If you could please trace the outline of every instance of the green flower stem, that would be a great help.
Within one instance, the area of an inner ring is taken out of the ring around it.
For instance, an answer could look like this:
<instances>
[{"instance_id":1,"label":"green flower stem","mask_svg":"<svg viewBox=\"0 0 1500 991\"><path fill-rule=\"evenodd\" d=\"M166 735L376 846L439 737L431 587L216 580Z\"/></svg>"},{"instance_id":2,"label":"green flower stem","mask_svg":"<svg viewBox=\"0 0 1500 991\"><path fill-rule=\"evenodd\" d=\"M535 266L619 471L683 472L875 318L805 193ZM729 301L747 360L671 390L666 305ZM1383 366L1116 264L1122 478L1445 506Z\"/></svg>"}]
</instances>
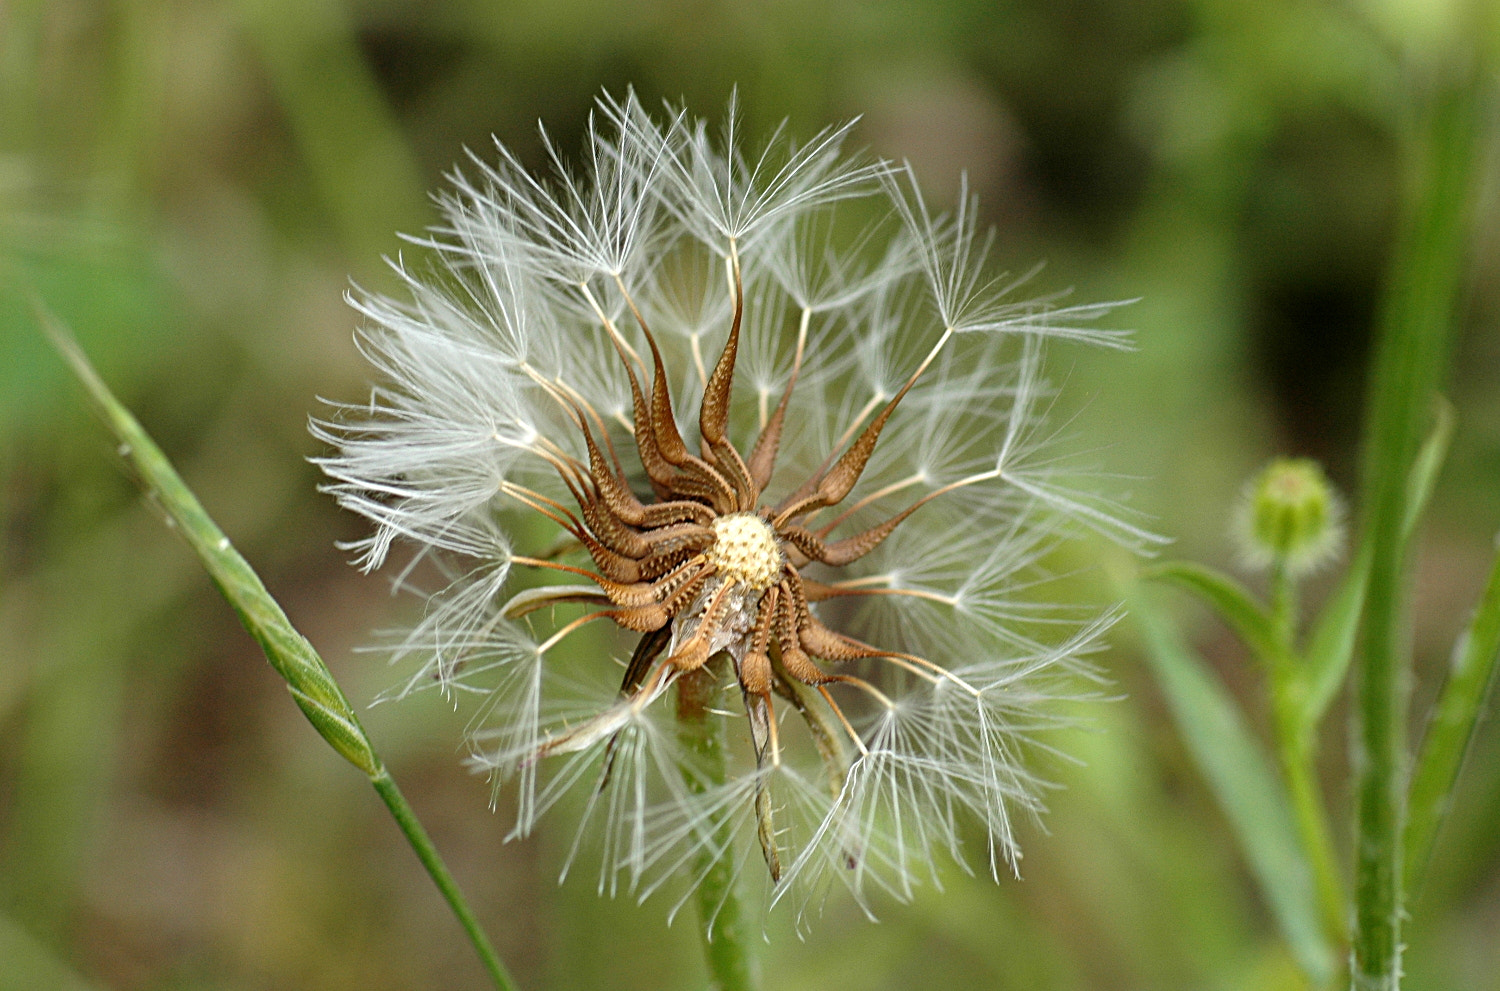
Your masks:
<instances>
[{"instance_id":1,"label":"green flower stem","mask_svg":"<svg viewBox=\"0 0 1500 991\"><path fill-rule=\"evenodd\" d=\"M1272 564L1270 584L1271 595L1270 610L1273 628L1283 648L1280 657L1287 660L1293 657L1293 646L1297 624L1297 591L1296 580L1284 559L1277 559ZM1286 676L1290 677L1292 672L1286 671Z\"/></svg>"},{"instance_id":2,"label":"green flower stem","mask_svg":"<svg viewBox=\"0 0 1500 991\"><path fill-rule=\"evenodd\" d=\"M1279 649L1267 660L1270 674L1277 751L1298 834L1309 861L1324 927L1334 945L1343 945L1348 937L1345 894L1322 793L1317 781L1315 727L1308 727L1302 717L1305 706L1305 671L1294 643L1298 622L1297 580L1285 560L1279 559L1272 563L1270 618Z\"/></svg>"},{"instance_id":3,"label":"green flower stem","mask_svg":"<svg viewBox=\"0 0 1500 991\"><path fill-rule=\"evenodd\" d=\"M1307 730L1301 717L1304 706L1297 687L1301 682L1293 678L1273 686L1277 751L1300 841L1308 858L1324 928L1334 945L1345 945L1348 938L1346 895L1322 793L1317 780L1315 735Z\"/></svg>"},{"instance_id":4,"label":"green flower stem","mask_svg":"<svg viewBox=\"0 0 1500 991\"><path fill-rule=\"evenodd\" d=\"M1359 991L1393 991L1400 987L1403 901L1402 832L1406 786L1406 724L1410 667L1405 574L1408 544L1401 534L1409 496L1407 482L1446 364L1471 214L1481 119L1477 85L1464 81L1441 90L1430 110L1402 238L1398 246L1380 323L1365 453L1364 504L1366 508L1364 539L1371 555L1368 587L1360 625L1362 649L1356 710L1357 821L1355 930L1353 938L1353 987Z\"/></svg>"},{"instance_id":5,"label":"green flower stem","mask_svg":"<svg viewBox=\"0 0 1500 991\"><path fill-rule=\"evenodd\" d=\"M313 646L295 629L248 563L233 547L143 428L112 394L70 335L39 305L39 315L53 342L85 387L97 409L120 444L119 450L150 497L167 513L169 522L184 536L251 636L259 643L272 666L285 681L296 703L321 736L342 756L366 774L467 933L497 989L513 991L515 987L435 849L370 742L354 710Z\"/></svg>"},{"instance_id":6,"label":"green flower stem","mask_svg":"<svg viewBox=\"0 0 1500 991\"><path fill-rule=\"evenodd\" d=\"M754 986L745 911L736 893L733 852L734 840L732 824L719 825L711 843L701 847L696 868L701 878L697 892L711 986L716 991L750 991ZM695 759L694 770L683 775L689 788L698 794L724 782L727 770L723 724L709 709L715 682L706 670L701 669L678 680L679 736Z\"/></svg>"}]
</instances>

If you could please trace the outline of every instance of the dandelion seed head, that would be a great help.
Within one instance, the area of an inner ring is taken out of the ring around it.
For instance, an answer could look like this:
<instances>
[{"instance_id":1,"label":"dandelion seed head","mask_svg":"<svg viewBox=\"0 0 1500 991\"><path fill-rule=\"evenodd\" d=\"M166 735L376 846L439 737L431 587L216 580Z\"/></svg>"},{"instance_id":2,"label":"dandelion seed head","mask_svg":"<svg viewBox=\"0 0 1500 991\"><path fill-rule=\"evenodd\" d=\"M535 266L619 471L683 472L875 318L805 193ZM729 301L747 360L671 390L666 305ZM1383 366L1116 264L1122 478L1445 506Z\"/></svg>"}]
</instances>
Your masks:
<instances>
[{"instance_id":1,"label":"dandelion seed head","mask_svg":"<svg viewBox=\"0 0 1500 991\"><path fill-rule=\"evenodd\" d=\"M333 449L320 460L329 493L375 528L348 548L367 571L409 548L394 586L427 585L425 609L390 652L415 670L389 696L433 689L476 700L469 728L472 767L489 774L524 836L571 795L580 808L563 875L594 857L598 890L642 898L671 887L678 906L715 860L744 873L762 862L773 901L811 913L834 891L847 891L866 911L941 878L934 852L999 876L1019 864L1015 820L1041 813L1045 782L1027 763L1061 722L1054 703L1077 695L1111 615L1049 600L1047 563L1060 544L1089 529L1137 546L1154 539L1059 460L1045 417L1055 389L1045 374L1044 342L1124 346L1121 333L1093 326L1111 307L1024 298L1031 277L994 276L972 198L943 214L926 203L909 168L844 153L849 124L798 143L780 131L754 148L743 138L734 106L720 129L672 108L655 117L632 96L601 98L576 159L543 136L549 174L533 175L505 148L466 161L439 199L444 219L416 243L433 269L396 259L402 299L355 290L360 347L380 378L367 403L335 406L312 430ZM727 774L713 773L677 730L678 707L690 704L729 735ZM878 220L846 239L837 212L850 199L868 199ZM976 822L988 842L982 856L964 842ZM617 630L577 652L584 629Z\"/></svg>"}]
</instances>

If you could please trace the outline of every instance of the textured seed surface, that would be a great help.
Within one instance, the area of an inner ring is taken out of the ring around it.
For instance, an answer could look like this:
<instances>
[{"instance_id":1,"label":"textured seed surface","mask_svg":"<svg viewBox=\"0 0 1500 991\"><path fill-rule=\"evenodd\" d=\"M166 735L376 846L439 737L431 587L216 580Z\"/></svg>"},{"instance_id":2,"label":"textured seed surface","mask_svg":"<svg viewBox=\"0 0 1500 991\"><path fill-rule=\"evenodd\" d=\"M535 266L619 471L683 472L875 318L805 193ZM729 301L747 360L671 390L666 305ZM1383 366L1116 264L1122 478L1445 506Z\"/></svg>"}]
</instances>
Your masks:
<instances>
[{"instance_id":1,"label":"textured seed surface","mask_svg":"<svg viewBox=\"0 0 1500 991\"><path fill-rule=\"evenodd\" d=\"M737 581L761 592L779 581L785 565L784 555L770 526L758 516L750 513L737 513L720 517L713 522L716 540L706 553L707 558L724 578Z\"/></svg>"}]
</instances>

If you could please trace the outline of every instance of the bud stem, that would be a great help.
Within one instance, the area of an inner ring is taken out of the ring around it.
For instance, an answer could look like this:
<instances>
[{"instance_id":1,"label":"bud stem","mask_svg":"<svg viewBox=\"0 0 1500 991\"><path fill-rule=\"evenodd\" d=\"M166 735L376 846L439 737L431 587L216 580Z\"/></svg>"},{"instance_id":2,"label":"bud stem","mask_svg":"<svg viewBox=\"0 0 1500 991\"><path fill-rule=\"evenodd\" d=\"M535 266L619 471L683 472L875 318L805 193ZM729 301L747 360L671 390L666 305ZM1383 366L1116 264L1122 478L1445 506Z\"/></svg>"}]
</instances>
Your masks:
<instances>
[{"instance_id":1,"label":"bud stem","mask_svg":"<svg viewBox=\"0 0 1500 991\"><path fill-rule=\"evenodd\" d=\"M1306 677L1296 646L1296 632L1299 626L1298 577L1283 556L1273 560L1270 578L1270 615L1273 632L1280 647L1269 660L1276 748L1301 843L1307 855L1325 931L1335 946L1347 942L1346 898L1325 807L1316 774L1316 731L1301 717L1305 709Z\"/></svg>"}]
</instances>

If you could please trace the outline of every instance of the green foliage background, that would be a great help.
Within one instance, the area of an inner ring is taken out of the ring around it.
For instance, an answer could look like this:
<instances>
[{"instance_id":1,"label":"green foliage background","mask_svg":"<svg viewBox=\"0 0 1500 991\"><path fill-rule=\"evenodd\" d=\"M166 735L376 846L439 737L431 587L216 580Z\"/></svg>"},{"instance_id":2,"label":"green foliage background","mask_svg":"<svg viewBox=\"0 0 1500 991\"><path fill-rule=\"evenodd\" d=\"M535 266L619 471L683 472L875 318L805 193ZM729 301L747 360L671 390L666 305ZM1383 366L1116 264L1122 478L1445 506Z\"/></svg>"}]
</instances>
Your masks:
<instances>
[{"instance_id":1,"label":"green foliage background","mask_svg":"<svg viewBox=\"0 0 1500 991\"><path fill-rule=\"evenodd\" d=\"M1130 356L1058 350L1074 432L1175 543L1173 556L1231 565L1227 513L1243 480L1274 452L1319 457L1346 492L1353 491L1371 324L1394 233L1409 90L1470 54L1475 42L1456 6L1430 0L1244 3L1239 0L643 3L353 0L0 0L0 989L460 988L482 985L480 965L365 782L318 741L186 548L138 494L30 312L37 295L67 323L360 704L398 677L359 648L419 605L349 568L332 544L363 529L317 494L306 417L368 388L343 290L394 285L380 260L437 217L427 195L469 147L486 156L491 133L538 163L537 117L571 150L600 89L678 100L714 119L738 85L749 131L765 135L784 117L795 135L862 113L855 139L879 155L910 158L937 199L952 199L965 169L1013 271L1049 261L1037 285L1088 300L1141 297L1125 314L1141 349ZM1189 762L1127 629L1106 663L1125 700L1086 708L1091 727L1058 744L1084 762L1049 768L1063 783L1043 829L1028 828L1024 881L998 885L959 874L873 925L834 903L802 942L774 919L762 960L766 988L1276 989L1302 986L1219 811ZM458 763L463 717L437 697L369 710L366 724L524 988L696 988L705 977L692 923L665 924L666 903L599 900L586 878L554 883L571 832L563 815L529 842L501 844L510 817ZM1483 191L1450 395L1459 425L1418 549L1415 712L1425 712L1500 528L1500 193L1492 164ZM1409 927L1408 988L1500 988L1500 730L1483 723ZM1230 687L1254 699L1251 665L1231 635L1182 601L1182 619ZM1351 838L1345 740L1334 719L1323 766L1344 858Z\"/></svg>"}]
</instances>

